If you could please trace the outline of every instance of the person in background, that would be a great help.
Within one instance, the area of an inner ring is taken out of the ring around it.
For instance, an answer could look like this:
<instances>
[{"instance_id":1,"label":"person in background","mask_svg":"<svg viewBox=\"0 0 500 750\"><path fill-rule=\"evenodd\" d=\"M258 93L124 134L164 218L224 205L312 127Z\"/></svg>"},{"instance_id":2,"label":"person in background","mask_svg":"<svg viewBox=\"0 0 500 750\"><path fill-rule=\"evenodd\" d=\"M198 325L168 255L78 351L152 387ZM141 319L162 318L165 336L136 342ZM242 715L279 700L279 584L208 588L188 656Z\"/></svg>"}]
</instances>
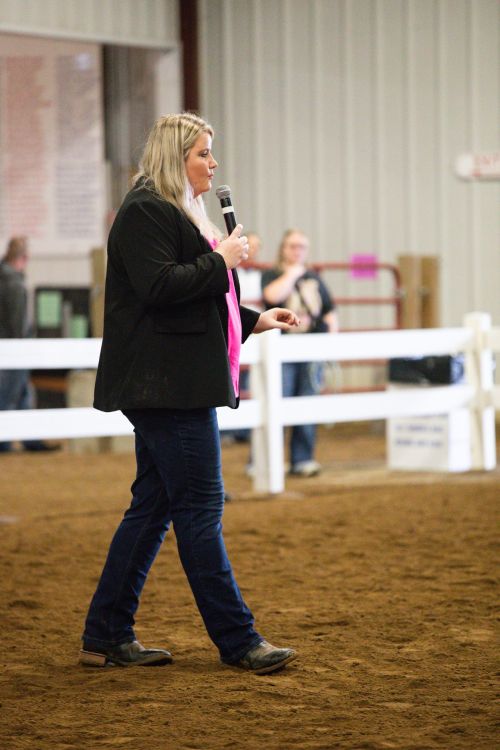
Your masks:
<instances>
[{"instance_id":1,"label":"person in background","mask_svg":"<svg viewBox=\"0 0 500 750\"><path fill-rule=\"evenodd\" d=\"M27 292L25 284L25 272L29 258L27 237L17 236L10 239L4 256L0 263L0 338L26 338L29 334L27 303ZM0 411L28 409L34 408L34 392L31 384L29 370L0 370ZM39 440L32 440L21 443L25 450L35 452L56 450L58 446L49 445ZM0 442L0 452L10 452L13 445L9 442Z\"/></svg>"},{"instance_id":2,"label":"person in background","mask_svg":"<svg viewBox=\"0 0 500 750\"><path fill-rule=\"evenodd\" d=\"M179 555L203 622L224 663L258 673L274 672L297 657L294 649L273 647L254 628L254 619L238 588L221 534L224 494L216 406L239 406L239 348L249 335L277 328L289 330L300 322L292 311L275 308L259 313L240 305L237 266L248 257L248 244L240 225L225 239L206 215L202 194L210 190L217 165L212 153L213 130L209 124L190 112L159 117L149 135L134 186L122 202L109 236L105 296L104 333L96 380L94 406L101 411L121 410L135 429L137 472L132 487L132 501L115 534L85 621L80 662L88 667L169 665L173 658L168 650L143 647L136 639L134 629L135 615L146 578L171 523L174 527Z\"/></svg>"},{"instance_id":3,"label":"person in background","mask_svg":"<svg viewBox=\"0 0 500 750\"><path fill-rule=\"evenodd\" d=\"M276 267L263 272L262 283L263 296L266 309L282 304L295 312L300 319L300 325L292 332L300 333L338 332L338 321L334 303L326 286L317 273L307 268L306 264L310 246L308 238L300 229L289 229L284 233L279 249ZM292 427L290 439L290 473L299 476L314 476L320 472L321 466L314 458L316 438L316 425L298 425ZM320 364L303 362L283 363L283 397L315 395L321 388L322 368Z\"/></svg>"}]
</instances>

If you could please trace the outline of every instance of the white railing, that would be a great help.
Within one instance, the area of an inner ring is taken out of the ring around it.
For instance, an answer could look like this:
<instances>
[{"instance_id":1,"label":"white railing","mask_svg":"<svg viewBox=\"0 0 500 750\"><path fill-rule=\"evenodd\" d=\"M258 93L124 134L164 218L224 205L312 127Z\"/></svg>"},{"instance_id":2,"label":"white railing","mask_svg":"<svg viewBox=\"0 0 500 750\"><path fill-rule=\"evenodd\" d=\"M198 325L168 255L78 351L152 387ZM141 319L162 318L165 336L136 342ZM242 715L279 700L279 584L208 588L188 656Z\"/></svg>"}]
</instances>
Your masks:
<instances>
[{"instance_id":1,"label":"white railing","mask_svg":"<svg viewBox=\"0 0 500 750\"><path fill-rule=\"evenodd\" d=\"M490 316L484 313L470 313L465 319L463 328L282 336L276 330L251 339L242 348L242 363L251 365L253 398L242 402L238 410L218 408L220 429L251 428L255 471L254 487L259 491L280 492L284 487L284 462L283 427L288 425L344 422L407 416L447 414L464 407L471 410L471 429L472 469L492 470L496 464L495 441L495 408L500 410L500 389L493 384L493 352L500 352L500 329L492 329ZM284 361L333 361L382 359L427 355L456 354L462 352L466 355L466 384L423 388L402 388L395 391L282 398L281 367ZM120 412L103 413L90 408L67 408L0 412L0 440L110 436L131 434L131 425ZM96 369L100 340L52 339L0 340L0 369Z\"/></svg>"}]
</instances>

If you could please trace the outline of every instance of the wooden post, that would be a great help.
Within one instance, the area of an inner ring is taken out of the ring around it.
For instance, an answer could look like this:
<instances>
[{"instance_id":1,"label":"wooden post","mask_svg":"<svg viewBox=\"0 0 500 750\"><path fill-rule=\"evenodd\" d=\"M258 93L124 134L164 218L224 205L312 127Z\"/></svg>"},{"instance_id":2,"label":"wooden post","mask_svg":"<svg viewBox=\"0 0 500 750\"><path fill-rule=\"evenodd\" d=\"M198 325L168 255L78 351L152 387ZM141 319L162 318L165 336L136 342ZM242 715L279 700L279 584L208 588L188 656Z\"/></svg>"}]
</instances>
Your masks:
<instances>
[{"instance_id":1,"label":"wooden post","mask_svg":"<svg viewBox=\"0 0 500 750\"><path fill-rule=\"evenodd\" d=\"M103 333L104 305L104 292L106 269L106 253L104 248L92 248L91 253L92 279L91 296L91 312L90 310L92 337L102 337Z\"/></svg>"},{"instance_id":2,"label":"wooden post","mask_svg":"<svg viewBox=\"0 0 500 750\"><path fill-rule=\"evenodd\" d=\"M184 104L184 109L190 111L199 112L200 105L199 98L199 63L198 24L198 4L197 0L179 0L179 14L181 43L183 55Z\"/></svg>"},{"instance_id":3,"label":"wooden post","mask_svg":"<svg viewBox=\"0 0 500 750\"><path fill-rule=\"evenodd\" d=\"M436 328L440 326L440 288L439 259L435 256L421 256L421 280L422 284L421 295L421 324L423 328Z\"/></svg>"},{"instance_id":4,"label":"wooden post","mask_svg":"<svg viewBox=\"0 0 500 750\"><path fill-rule=\"evenodd\" d=\"M422 273L420 257L412 255L402 255L398 257L398 263L401 276L401 280L403 293L401 323L403 328L420 328L422 324L421 317L421 299Z\"/></svg>"}]
</instances>

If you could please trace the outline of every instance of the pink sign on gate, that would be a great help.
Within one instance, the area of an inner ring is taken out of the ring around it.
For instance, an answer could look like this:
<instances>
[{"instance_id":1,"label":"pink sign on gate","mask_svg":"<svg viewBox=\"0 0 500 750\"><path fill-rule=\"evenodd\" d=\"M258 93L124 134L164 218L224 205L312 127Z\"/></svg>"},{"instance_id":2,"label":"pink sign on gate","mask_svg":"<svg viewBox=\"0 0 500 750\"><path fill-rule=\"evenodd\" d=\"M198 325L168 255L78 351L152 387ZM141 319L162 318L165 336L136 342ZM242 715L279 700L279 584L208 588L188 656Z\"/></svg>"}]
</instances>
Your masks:
<instances>
[{"instance_id":1,"label":"pink sign on gate","mask_svg":"<svg viewBox=\"0 0 500 750\"><path fill-rule=\"evenodd\" d=\"M355 278L359 279L364 278L368 278L372 279L376 278L378 273L377 268L373 267L365 267L368 266L375 266L378 262L378 257L374 254L353 254L350 258L350 263L354 266L351 270L351 278Z\"/></svg>"}]
</instances>

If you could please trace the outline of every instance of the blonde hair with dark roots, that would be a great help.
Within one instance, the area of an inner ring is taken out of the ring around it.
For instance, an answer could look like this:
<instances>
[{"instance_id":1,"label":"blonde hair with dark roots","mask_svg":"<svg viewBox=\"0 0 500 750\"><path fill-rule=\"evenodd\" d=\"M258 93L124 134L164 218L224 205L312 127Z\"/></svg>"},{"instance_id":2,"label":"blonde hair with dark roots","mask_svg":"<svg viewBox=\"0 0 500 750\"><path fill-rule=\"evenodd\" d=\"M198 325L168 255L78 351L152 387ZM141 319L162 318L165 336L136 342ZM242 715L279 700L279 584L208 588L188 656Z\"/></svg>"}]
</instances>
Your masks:
<instances>
[{"instance_id":1,"label":"blonde hair with dark roots","mask_svg":"<svg viewBox=\"0 0 500 750\"><path fill-rule=\"evenodd\" d=\"M169 114L158 118L151 129L139 164L139 170L132 180L135 186L143 178L145 187L150 189L159 197L173 204L191 220L207 237L220 239L221 234L217 227L208 219L202 195L195 198L185 170L185 161L200 134L207 133L213 138L214 133L213 128L206 121L192 113L184 112L179 114Z\"/></svg>"}]
</instances>

